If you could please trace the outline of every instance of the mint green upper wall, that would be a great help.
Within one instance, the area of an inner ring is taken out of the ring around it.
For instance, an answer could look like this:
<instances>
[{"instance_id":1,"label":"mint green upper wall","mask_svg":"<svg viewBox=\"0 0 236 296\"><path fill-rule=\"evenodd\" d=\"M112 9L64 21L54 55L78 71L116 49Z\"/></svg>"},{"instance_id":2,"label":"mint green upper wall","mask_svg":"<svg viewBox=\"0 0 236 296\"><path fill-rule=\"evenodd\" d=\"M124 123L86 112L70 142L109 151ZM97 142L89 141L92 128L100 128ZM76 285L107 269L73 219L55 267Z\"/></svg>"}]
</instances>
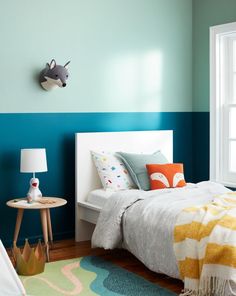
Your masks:
<instances>
[{"instance_id":1,"label":"mint green upper wall","mask_svg":"<svg viewBox=\"0 0 236 296\"><path fill-rule=\"evenodd\" d=\"M192 91L192 0L70 0L66 1L50 0L21 0L0 0L0 29L1 43L0 48L1 66L0 79L1 83L0 106L0 113L29 112L76 112L125 111L191 111L192 107L191 95ZM71 59L68 87L48 92L41 89L37 81L38 73L51 58L55 58L60 65Z\"/></svg>"},{"instance_id":2,"label":"mint green upper wall","mask_svg":"<svg viewBox=\"0 0 236 296\"><path fill-rule=\"evenodd\" d=\"M212 26L236 21L236 0L193 0L193 111L209 111L209 27Z\"/></svg>"}]
</instances>

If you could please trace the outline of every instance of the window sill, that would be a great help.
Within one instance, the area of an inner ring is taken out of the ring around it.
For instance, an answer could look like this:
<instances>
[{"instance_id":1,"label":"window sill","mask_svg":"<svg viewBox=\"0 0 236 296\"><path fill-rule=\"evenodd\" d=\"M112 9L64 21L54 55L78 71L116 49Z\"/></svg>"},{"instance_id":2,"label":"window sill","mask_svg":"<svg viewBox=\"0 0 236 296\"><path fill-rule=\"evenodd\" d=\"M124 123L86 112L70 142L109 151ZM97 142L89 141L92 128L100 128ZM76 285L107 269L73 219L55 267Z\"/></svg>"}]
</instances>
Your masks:
<instances>
[{"instance_id":1,"label":"window sill","mask_svg":"<svg viewBox=\"0 0 236 296\"><path fill-rule=\"evenodd\" d=\"M233 189L236 189L236 183L234 183L223 181L217 180L213 182L219 183L225 186L225 187L229 187Z\"/></svg>"}]
</instances>

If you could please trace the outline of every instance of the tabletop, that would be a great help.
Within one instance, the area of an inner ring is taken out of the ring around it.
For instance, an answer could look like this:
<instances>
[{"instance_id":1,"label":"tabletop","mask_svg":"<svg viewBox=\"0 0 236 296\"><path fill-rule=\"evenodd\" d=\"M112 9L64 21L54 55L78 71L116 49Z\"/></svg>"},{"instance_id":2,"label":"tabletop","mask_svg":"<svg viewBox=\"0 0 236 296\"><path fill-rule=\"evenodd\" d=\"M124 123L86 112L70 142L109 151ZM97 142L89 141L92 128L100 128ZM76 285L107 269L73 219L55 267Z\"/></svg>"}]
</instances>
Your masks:
<instances>
[{"instance_id":1,"label":"tabletop","mask_svg":"<svg viewBox=\"0 0 236 296\"><path fill-rule=\"evenodd\" d=\"M13 208L22 209L47 209L59 207L64 205L68 202L65 199L56 197L43 197L38 201L35 201L31 203L28 203L26 198L17 198L10 200L6 203L6 205ZM43 203L43 202L48 201L48 203ZM42 203L41 203L40 201L42 201Z\"/></svg>"}]
</instances>

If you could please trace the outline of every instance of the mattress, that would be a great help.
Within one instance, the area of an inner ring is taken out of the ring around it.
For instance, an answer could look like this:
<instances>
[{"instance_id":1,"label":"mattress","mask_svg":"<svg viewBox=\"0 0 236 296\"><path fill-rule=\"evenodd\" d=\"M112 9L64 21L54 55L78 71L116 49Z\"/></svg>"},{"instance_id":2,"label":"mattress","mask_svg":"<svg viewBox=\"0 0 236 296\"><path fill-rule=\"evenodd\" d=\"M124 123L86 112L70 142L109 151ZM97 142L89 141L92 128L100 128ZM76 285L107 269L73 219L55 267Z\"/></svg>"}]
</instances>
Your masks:
<instances>
[{"instance_id":1,"label":"mattress","mask_svg":"<svg viewBox=\"0 0 236 296\"><path fill-rule=\"evenodd\" d=\"M87 202L88 202L94 205L102 208L104 204L105 204L107 200L107 199L115 192L111 190L98 189L91 191L88 195Z\"/></svg>"}]
</instances>

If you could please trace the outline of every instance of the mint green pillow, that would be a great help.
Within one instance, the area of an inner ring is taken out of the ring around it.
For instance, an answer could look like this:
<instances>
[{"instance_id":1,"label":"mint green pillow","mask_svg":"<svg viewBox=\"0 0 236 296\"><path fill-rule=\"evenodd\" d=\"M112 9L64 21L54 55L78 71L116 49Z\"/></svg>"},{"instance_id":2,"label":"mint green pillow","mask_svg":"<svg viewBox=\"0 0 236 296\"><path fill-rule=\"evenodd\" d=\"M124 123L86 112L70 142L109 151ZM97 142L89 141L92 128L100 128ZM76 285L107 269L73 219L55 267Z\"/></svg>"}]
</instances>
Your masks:
<instances>
[{"instance_id":1,"label":"mint green pillow","mask_svg":"<svg viewBox=\"0 0 236 296\"><path fill-rule=\"evenodd\" d=\"M164 155L159 151L158 151L153 154L136 154L120 152L117 152L116 155L121 158L130 174L134 182L137 186L139 189L146 190L144 191L150 190L150 184L149 177L147 173L146 164L163 164L168 163L168 161Z\"/></svg>"}]
</instances>

